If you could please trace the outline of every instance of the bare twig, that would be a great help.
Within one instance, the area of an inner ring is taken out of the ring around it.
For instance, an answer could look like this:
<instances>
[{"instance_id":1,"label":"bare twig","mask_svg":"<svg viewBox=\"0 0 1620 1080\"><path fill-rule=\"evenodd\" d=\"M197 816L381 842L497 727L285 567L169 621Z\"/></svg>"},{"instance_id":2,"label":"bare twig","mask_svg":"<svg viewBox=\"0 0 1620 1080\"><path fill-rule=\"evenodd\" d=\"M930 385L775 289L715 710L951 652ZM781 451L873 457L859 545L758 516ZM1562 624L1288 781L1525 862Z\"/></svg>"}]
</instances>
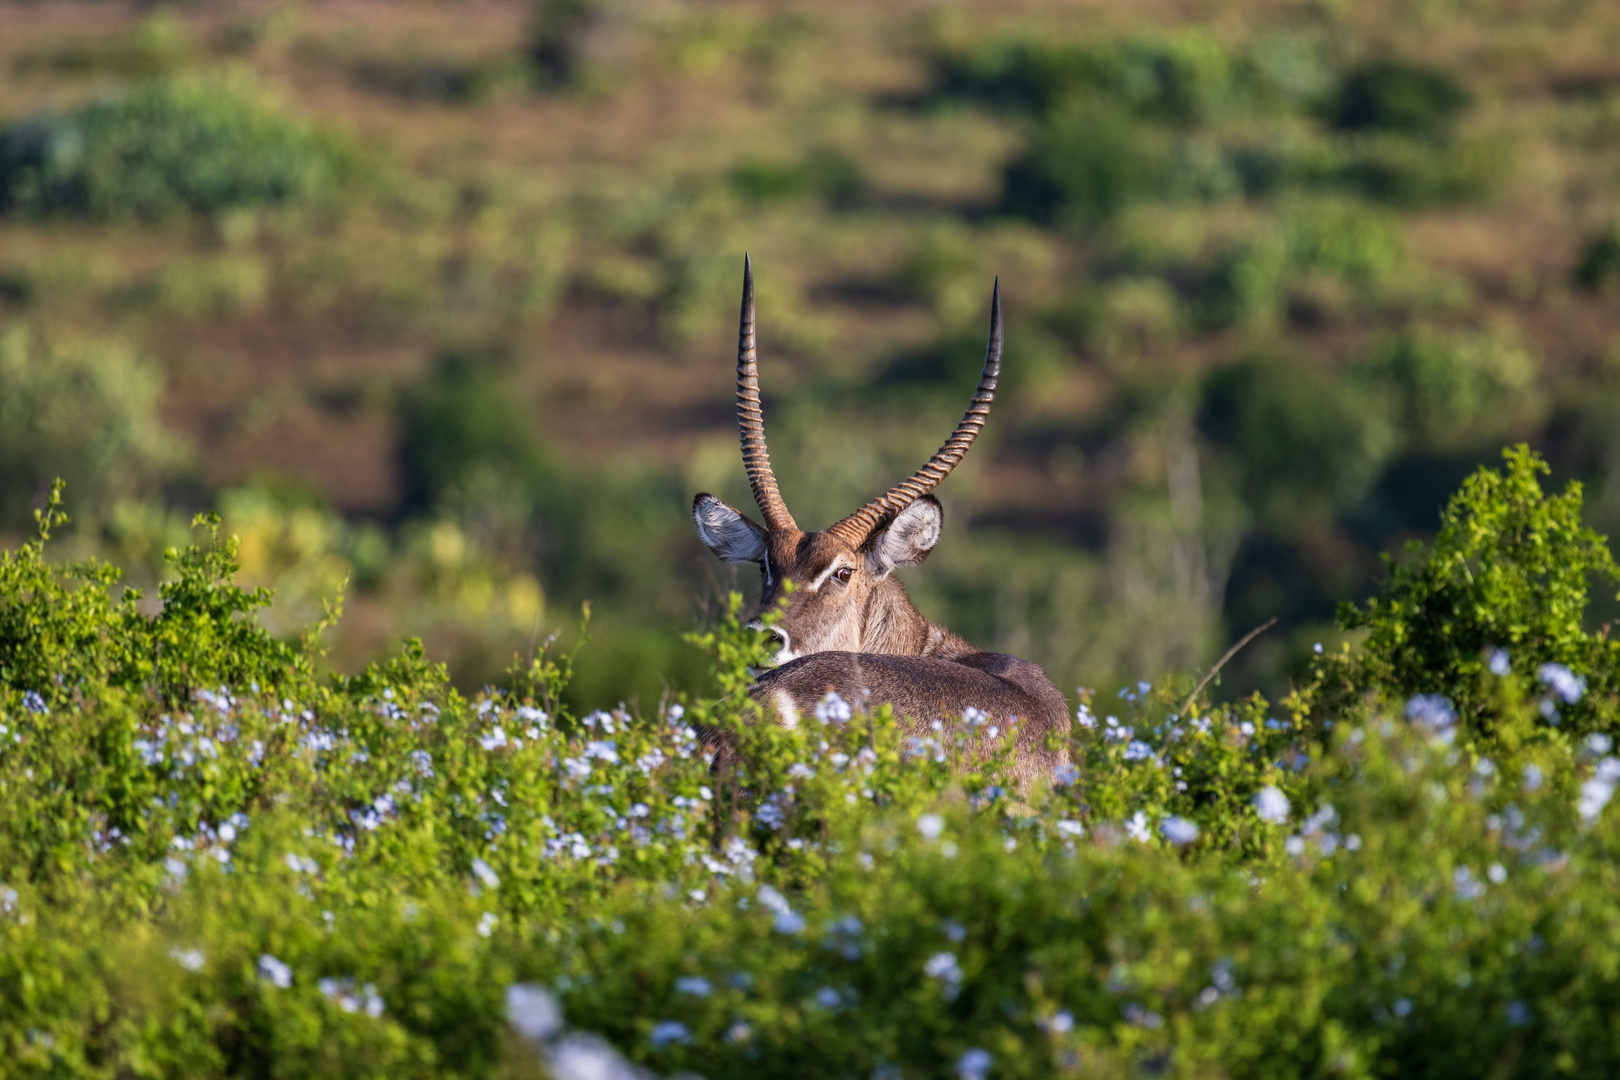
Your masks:
<instances>
[{"instance_id":1,"label":"bare twig","mask_svg":"<svg viewBox=\"0 0 1620 1080\"><path fill-rule=\"evenodd\" d=\"M1279 621L1275 615L1250 631L1224 653L1192 691L1179 711L1178 715L1185 715L1191 707L1195 698L1211 681L1226 663L1255 638Z\"/></svg>"}]
</instances>

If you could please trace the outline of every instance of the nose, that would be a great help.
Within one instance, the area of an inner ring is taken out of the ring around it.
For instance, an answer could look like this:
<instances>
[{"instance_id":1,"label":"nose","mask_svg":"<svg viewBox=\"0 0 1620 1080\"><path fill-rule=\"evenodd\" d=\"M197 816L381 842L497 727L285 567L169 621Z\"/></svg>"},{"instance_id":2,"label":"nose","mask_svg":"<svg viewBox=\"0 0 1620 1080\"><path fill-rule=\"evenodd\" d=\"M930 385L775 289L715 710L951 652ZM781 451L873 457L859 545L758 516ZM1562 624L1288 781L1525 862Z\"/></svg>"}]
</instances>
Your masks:
<instances>
[{"instance_id":1,"label":"nose","mask_svg":"<svg viewBox=\"0 0 1620 1080\"><path fill-rule=\"evenodd\" d=\"M790 652L791 648L791 639L787 631L778 625L767 626L757 619L747 624L747 628L765 632L777 646L779 660L785 660Z\"/></svg>"}]
</instances>

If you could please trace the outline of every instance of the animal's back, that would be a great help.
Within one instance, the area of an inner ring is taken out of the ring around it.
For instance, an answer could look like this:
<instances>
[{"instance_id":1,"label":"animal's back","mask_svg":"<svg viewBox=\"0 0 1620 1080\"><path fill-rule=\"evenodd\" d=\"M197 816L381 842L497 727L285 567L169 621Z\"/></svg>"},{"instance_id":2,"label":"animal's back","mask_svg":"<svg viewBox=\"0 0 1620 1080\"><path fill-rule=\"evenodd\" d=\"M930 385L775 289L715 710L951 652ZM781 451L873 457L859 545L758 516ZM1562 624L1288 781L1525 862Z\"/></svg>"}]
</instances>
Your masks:
<instances>
[{"instance_id":1,"label":"animal's back","mask_svg":"<svg viewBox=\"0 0 1620 1080\"><path fill-rule=\"evenodd\" d=\"M1017 777L1022 788L1041 776L1049 780L1053 769L1069 760L1066 749L1047 749L1048 735L1056 734L1062 743L1069 732L1068 703L1039 665L999 653L977 652L950 659L846 652L822 652L799 658L763 674L751 692L758 701L791 725L812 714L830 690L854 706L889 703L908 731L922 731L935 720L955 720L969 705L989 715L992 722L1006 729L1010 720L1018 752Z\"/></svg>"}]
</instances>

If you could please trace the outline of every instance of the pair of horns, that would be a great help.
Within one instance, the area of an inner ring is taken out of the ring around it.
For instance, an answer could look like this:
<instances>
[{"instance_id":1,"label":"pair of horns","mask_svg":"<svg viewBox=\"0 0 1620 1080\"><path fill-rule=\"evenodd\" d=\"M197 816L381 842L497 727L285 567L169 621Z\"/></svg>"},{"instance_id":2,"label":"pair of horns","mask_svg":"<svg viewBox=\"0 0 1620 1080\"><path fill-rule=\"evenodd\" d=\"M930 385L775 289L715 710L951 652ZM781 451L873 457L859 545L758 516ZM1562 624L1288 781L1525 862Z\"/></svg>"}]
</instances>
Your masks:
<instances>
[{"instance_id":1,"label":"pair of horns","mask_svg":"<svg viewBox=\"0 0 1620 1080\"><path fill-rule=\"evenodd\" d=\"M987 419L1000 373L1003 337L998 277L993 291L990 332L984 366L974 398L953 433L928 462L909 478L828 529L855 548L862 545L874 529L935 488L961 461ZM768 458L758 384L754 294L751 260L745 255L744 281L740 321L737 378L738 420L743 459L753 494L769 531L798 529L782 498Z\"/></svg>"}]
</instances>

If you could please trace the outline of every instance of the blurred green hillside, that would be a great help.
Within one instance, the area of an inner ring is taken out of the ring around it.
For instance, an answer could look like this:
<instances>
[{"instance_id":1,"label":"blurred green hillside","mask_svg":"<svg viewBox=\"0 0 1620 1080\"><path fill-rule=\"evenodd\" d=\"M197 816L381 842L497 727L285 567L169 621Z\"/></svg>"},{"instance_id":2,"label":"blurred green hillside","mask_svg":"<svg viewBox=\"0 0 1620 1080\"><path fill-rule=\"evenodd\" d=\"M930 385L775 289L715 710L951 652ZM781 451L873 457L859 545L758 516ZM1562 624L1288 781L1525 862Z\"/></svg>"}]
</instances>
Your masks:
<instances>
[{"instance_id":1,"label":"blurred green hillside","mask_svg":"<svg viewBox=\"0 0 1620 1080\"><path fill-rule=\"evenodd\" d=\"M1282 620L1227 668L1223 693L1282 688L1315 642L1333 643L1334 601L1371 592L1382 552L1433 532L1447 494L1508 441L1530 441L1564 477L1587 480L1590 524L1620 530L1620 8L1594 0L1490 2L790 4L711 0L351 3L0 5L0 537L15 544L56 476L66 477L80 554L102 552L152 578L194 510L216 507L242 542L245 579L278 588L271 627L291 633L348 583L329 661L348 671L409 634L475 684L594 609L574 693L591 705L688 686L696 660L679 638L753 575L714 563L697 542L687 508L699 489L751 507L736 446L731 385L742 252L755 258L768 434L782 488L800 523L824 527L911 472L946 436L972 392L995 274L1007 301L1007 374L986 434L942 491L948 531L936 555L906 578L922 610L978 643L1045 663L1060 686L1103 686L1201 666L1265 618Z\"/></svg>"}]
</instances>

